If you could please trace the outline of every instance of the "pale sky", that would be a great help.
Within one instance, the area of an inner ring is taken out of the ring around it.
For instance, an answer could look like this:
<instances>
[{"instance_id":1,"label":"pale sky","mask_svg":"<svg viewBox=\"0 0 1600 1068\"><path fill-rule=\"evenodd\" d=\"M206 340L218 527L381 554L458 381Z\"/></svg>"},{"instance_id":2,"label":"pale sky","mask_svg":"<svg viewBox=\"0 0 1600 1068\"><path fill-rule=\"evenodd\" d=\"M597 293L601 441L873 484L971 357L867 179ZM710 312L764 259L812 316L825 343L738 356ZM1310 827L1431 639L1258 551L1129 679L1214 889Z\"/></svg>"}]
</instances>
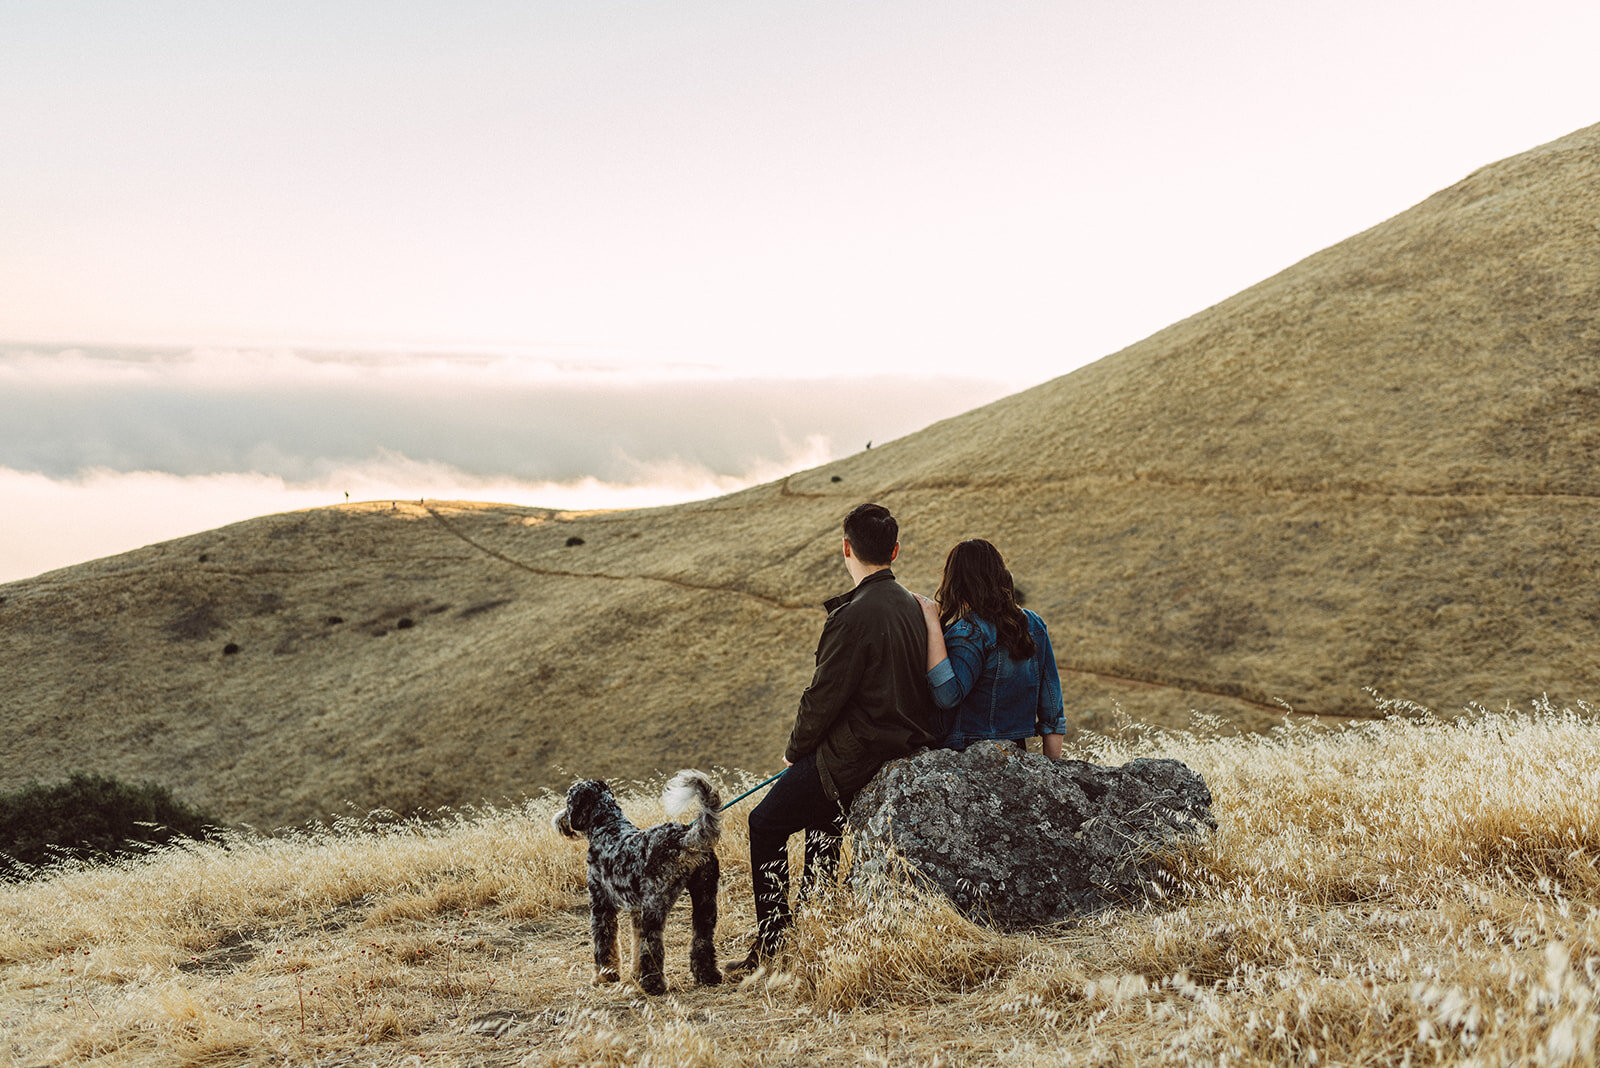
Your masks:
<instances>
[{"instance_id":1,"label":"pale sky","mask_svg":"<svg viewBox=\"0 0 1600 1068\"><path fill-rule=\"evenodd\" d=\"M320 501L367 465L439 465L458 486L621 485L604 470L539 478L483 457L370 434L310 476L276 442L206 439L205 426L227 427L247 381L286 403L335 403L306 367L320 350L447 353L463 396L479 396L503 374L523 390L528 366L656 380L804 377L837 385L790 399L741 468L725 442L645 444L624 451L645 470L664 463L708 491L859 448L867 428L823 414L842 375L925 381L927 422L1106 355L1396 213L1481 166L1600 120L1600 6L1590 2L1077 2L543 2L0 0L0 345L0 407L33 404L29 439L0 440L0 493L63 494L92 509L118 477L265 479ZM82 525L73 509L58 504L36 523L0 519L0 581L112 547L62 544L44 530ZM154 390L202 413L166 446L194 448L178 460L76 430L124 399L147 440ZM76 346L156 346L171 380L118 394L148 357L84 361ZM116 549L214 522L171 505L166 528L124 524ZM625 417L596 399L597 426ZM83 394L61 384L87 365ZM237 507L272 511L270 494ZM18 555L43 540L56 555Z\"/></svg>"},{"instance_id":2,"label":"pale sky","mask_svg":"<svg viewBox=\"0 0 1600 1068\"><path fill-rule=\"evenodd\" d=\"M1127 344L1400 210L1484 164L1600 120L1600 6L1590 2L1237 2L823 2L259 0L255 2L2 0L0 37L0 339L390 343L411 346L487 345L645 361L684 360L781 372L984 368L1017 381L1038 381Z\"/></svg>"}]
</instances>

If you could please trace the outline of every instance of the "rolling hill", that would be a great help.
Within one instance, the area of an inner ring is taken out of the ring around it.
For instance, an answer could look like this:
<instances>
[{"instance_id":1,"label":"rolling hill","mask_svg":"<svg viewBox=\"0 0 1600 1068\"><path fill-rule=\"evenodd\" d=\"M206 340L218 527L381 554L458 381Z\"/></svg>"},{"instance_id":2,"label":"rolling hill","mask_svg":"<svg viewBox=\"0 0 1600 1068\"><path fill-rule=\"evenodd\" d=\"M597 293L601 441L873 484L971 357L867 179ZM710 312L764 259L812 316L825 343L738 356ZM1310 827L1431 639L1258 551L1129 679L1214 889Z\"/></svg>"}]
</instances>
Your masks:
<instances>
[{"instance_id":1,"label":"rolling hill","mask_svg":"<svg viewBox=\"0 0 1600 1068\"><path fill-rule=\"evenodd\" d=\"M716 500L653 510L587 514L490 504L386 501L266 517L0 586L0 789L81 769L159 781L198 806L264 826L380 804L402 810L520 795L582 775L640 776L688 765L775 769L823 617L818 603L848 583L837 557L841 515L864 499L888 504L903 523L902 581L930 590L950 544L985 535L1004 550L1030 605L1050 622L1074 723L1104 728L1119 709L1144 723L1186 723L1193 708L1256 730L1294 710L1337 717L1373 714L1368 688L1449 711L1465 703L1594 698L1600 636L1600 125L1482 169L1413 208L1095 364L875 449Z\"/></svg>"}]
</instances>

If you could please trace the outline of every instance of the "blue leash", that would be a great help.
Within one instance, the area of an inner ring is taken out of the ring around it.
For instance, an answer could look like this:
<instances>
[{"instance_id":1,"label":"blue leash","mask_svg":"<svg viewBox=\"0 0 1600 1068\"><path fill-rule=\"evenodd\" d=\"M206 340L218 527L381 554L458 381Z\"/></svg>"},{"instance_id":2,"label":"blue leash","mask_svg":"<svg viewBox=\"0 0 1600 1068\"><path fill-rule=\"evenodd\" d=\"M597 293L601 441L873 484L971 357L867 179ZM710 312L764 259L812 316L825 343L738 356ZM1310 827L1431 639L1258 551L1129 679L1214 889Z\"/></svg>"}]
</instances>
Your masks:
<instances>
[{"instance_id":1,"label":"blue leash","mask_svg":"<svg viewBox=\"0 0 1600 1068\"><path fill-rule=\"evenodd\" d=\"M718 810L719 812L727 810L740 801L773 782L785 773L780 771L726 803Z\"/></svg>"}]
</instances>

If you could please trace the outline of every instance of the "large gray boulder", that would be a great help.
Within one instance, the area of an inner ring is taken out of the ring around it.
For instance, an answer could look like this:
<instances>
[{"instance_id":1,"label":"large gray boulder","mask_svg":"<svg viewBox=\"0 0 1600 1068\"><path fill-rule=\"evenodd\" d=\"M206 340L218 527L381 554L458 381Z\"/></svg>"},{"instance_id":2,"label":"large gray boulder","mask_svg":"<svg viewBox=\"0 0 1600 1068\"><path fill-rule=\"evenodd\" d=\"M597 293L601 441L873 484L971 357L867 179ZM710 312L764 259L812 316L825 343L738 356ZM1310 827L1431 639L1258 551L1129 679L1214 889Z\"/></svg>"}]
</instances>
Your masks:
<instances>
[{"instance_id":1,"label":"large gray boulder","mask_svg":"<svg viewBox=\"0 0 1600 1068\"><path fill-rule=\"evenodd\" d=\"M964 751L928 750L886 764L852 801L848 819L853 841L852 879L863 886L880 877L900 877L906 865L975 919L1008 928L1050 923L1113 906L1136 904L1164 894L1161 864L1153 853L1214 830L1210 791L1199 774L1177 760L1140 758L1116 768L1075 761L1054 762L1006 743L980 741Z\"/></svg>"}]
</instances>

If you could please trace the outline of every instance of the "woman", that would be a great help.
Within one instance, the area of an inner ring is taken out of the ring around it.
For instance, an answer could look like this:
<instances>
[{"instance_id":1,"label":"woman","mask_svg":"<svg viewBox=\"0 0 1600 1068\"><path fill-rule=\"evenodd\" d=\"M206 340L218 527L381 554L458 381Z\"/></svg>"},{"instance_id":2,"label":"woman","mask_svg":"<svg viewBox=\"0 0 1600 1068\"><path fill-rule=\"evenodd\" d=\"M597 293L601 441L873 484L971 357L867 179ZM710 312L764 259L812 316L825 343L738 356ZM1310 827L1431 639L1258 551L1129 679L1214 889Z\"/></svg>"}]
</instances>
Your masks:
<instances>
[{"instance_id":1,"label":"woman","mask_svg":"<svg viewBox=\"0 0 1600 1068\"><path fill-rule=\"evenodd\" d=\"M1065 725L1060 683L1046 626L1037 614L1021 608L1016 601L1012 577L996 547L984 539L971 539L957 544L948 554L936 602L920 596L929 634L928 679L936 703L944 710L955 710L955 723L943 746L959 750L981 739L1012 740L1024 748L1026 738L1039 733L1046 757L1060 759Z\"/></svg>"}]
</instances>

